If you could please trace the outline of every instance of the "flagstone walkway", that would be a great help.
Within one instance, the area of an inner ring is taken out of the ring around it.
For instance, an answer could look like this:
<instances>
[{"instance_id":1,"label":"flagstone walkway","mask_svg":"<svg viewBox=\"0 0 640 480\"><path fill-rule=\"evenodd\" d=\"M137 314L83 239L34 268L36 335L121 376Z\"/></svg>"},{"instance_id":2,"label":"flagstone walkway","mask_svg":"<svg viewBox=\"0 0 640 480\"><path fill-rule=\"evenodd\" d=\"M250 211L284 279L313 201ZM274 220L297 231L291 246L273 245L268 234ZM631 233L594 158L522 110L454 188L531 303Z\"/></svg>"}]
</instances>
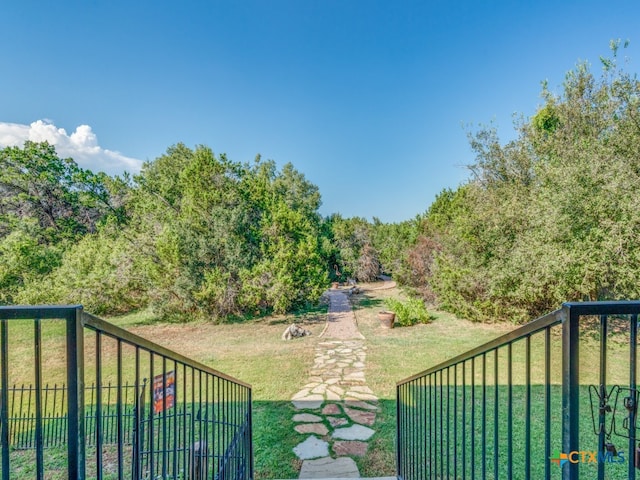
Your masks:
<instances>
[{"instance_id":1,"label":"flagstone walkway","mask_svg":"<svg viewBox=\"0 0 640 480\"><path fill-rule=\"evenodd\" d=\"M330 299L327 326L321 336L326 339L317 344L315 360L307 383L291 400L298 413L294 415L295 429L301 440L294 449L295 455L303 461L299 478L338 478L361 477L353 457L361 457L367 454L368 441L375 433L374 427L378 405L378 399L366 384L364 372L367 348L362 335L359 331L347 295L340 290L329 290Z\"/></svg>"}]
</instances>

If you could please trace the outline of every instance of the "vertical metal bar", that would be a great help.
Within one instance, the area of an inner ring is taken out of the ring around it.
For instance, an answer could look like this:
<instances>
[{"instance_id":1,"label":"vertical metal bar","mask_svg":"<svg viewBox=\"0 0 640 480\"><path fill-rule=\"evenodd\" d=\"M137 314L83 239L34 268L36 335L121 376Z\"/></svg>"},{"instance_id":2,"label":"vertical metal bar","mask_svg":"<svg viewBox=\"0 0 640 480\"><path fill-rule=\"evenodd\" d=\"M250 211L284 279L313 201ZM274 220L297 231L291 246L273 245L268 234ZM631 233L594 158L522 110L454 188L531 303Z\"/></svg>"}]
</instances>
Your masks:
<instances>
[{"instance_id":1,"label":"vertical metal bar","mask_svg":"<svg viewBox=\"0 0 640 480\"><path fill-rule=\"evenodd\" d=\"M425 454L425 459L422 465L417 465L416 462L411 462L410 478L415 478L419 474L419 478L424 478L428 473L430 478L431 459L430 452L430 421L428 413L430 392L428 386L430 379L428 376L423 376L419 379L411 383L417 395L417 403L413 410L407 408L407 427L410 433L409 442L410 449L406 459L409 461L416 456L416 451L420 449L419 439L416 432L418 427L415 423L416 415L421 421L420 429L424 432L424 446L422 447ZM427 451L430 453L426 456Z\"/></svg>"},{"instance_id":2,"label":"vertical metal bar","mask_svg":"<svg viewBox=\"0 0 640 480\"><path fill-rule=\"evenodd\" d=\"M95 357L96 361L95 376L95 380L96 394L94 416L95 421L96 469L96 476L97 480L101 480L103 467L102 460L103 425L102 404L102 336L101 332L96 331L95 344Z\"/></svg>"},{"instance_id":3,"label":"vertical metal bar","mask_svg":"<svg viewBox=\"0 0 640 480\"><path fill-rule=\"evenodd\" d=\"M191 438L190 439L189 445L194 445L195 441L195 417L196 413L195 400L195 376L194 369L195 368L191 367L191 399L190 434ZM192 455L189 455L190 461L190 470L193 470L195 467L195 463Z\"/></svg>"},{"instance_id":4,"label":"vertical metal bar","mask_svg":"<svg viewBox=\"0 0 640 480\"><path fill-rule=\"evenodd\" d=\"M471 445L470 452L471 456L470 460L471 474L471 480L475 480L475 461L476 457L475 452L476 452L475 437L475 357L471 357L471 429Z\"/></svg>"},{"instance_id":5,"label":"vertical metal bar","mask_svg":"<svg viewBox=\"0 0 640 480\"><path fill-rule=\"evenodd\" d=\"M608 320L606 315L600 315L600 353L599 392L600 398L605 401L607 390L606 383L607 355ZM604 409L600 407L599 416L598 448L598 452L605 452L605 429L606 413ZM604 462L598 461L598 479L603 480L605 473ZM633 457L633 443L630 441L630 464Z\"/></svg>"},{"instance_id":6,"label":"vertical metal bar","mask_svg":"<svg viewBox=\"0 0 640 480\"><path fill-rule=\"evenodd\" d=\"M174 394L173 420L173 464L172 468L174 476L177 476L179 467L178 464L178 447L179 443L178 434L178 387L180 378L178 371L178 363L174 360L173 364L174 378L173 390Z\"/></svg>"},{"instance_id":7,"label":"vertical metal bar","mask_svg":"<svg viewBox=\"0 0 640 480\"><path fill-rule=\"evenodd\" d=\"M439 396L439 407L440 405L439 413L439 418L440 422L439 429L439 439L440 443L439 447L440 455L440 478L444 478L444 471L443 466L445 457L443 447L444 443L443 435L444 431L443 420L443 372L444 371L440 370Z\"/></svg>"},{"instance_id":8,"label":"vertical metal bar","mask_svg":"<svg viewBox=\"0 0 640 480\"><path fill-rule=\"evenodd\" d=\"M571 309L571 305L564 305L562 309L563 321L562 349L563 359L562 363L563 371L563 452L579 451L579 394L579 315ZM579 463L568 462L563 468L563 480L579 480Z\"/></svg>"},{"instance_id":9,"label":"vertical metal bar","mask_svg":"<svg viewBox=\"0 0 640 480\"><path fill-rule=\"evenodd\" d=\"M154 367L154 356L153 352L149 352L149 367L150 383L151 385L149 395L150 401L148 434L149 438L148 445L149 443L148 458L148 467L153 479L156 473L155 444L154 440L155 438L155 391L156 387Z\"/></svg>"},{"instance_id":10,"label":"vertical metal bar","mask_svg":"<svg viewBox=\"0 0 640 480\"><path fill-rule=\"evenodd\" d=\"M36 479L41 480L44 478L44 457L43 452L44 444L43 440L42 413L42 364L41 321L38 319L34 319L34 340L35 362L35 420L36 454Z\"/></svg>"},{"instance_id":11,"label":"vertical metal bar","mask_svg":"<svg viewBox=\"0 0 640 480\"><path fill-rule=\"evenodd\" d=\"M494 435L493 444L494 472L493 474L494 480L498 480L499 476L499 402L499 356L498 347L494 351Z\"/></svg>"},{"instance_id":12,"label":"vertical metal bar","mask_svg":"<svg viewBox=\"0 0 640 480\"><path fill-rule=\"evenodd\" d=\"M122 342L119 338L117 341L117 397L116 401L117 429L117 468L118 480L123 480L124 473L123 471L124 455L123 446L125 439L124 440L123 421L123 409L122 386L123 379L122 378Z\"/></svg>"},{"instance_id":13,"label":"vertical metal bar","mask_svg":"<svg viewBox=\"0 0 640 480\"><path fill-rule=\"evenodd\" d=\"M637 349L637 341L638 319L637 315L632 315L630 327L630 350L629 363L630 367L629 374L629 385L633 408L629 409L629 449L628 476L629 480L636 480L635 458L637 405L636 404L638 397L636 389Z\"/></svg>"},{"instance_id":14,"label":"vertical metal bar","mask_svg":"<svg viewBox=\"0 0 640 480\"><path fill-rule=\"evenodd\" d=\"M422 375L422 377L410 383L409 388L413 387L413 392L409 389L409 395L413 395L416 398L413 409L407 408L406 418L407 428L409 434L408 439L409 447L407 453L407 461L410 466L409 473L409 478L416 478L416 474L420 471L423 474L418 478L423 478L429 471L431 459L428 455L430 439L428 433L429 428L427 411L428 405L427 401L428 395L428 390L427 385L428 377ZM410 462L410 458L415 458L416 440L416 427L415 422L416 414L420 421L420 428L424 431L423 450L425 453L422 465L417 465L416 462Z\"/></svg>"},{"instance_id":15,"label":"vertical metal bar","mask_svg":"<svg viewBox=\"0 0 640 480\"><path fill-rule=\"evenodd\" d=\"M482 418L481 432L482 456L482 478L486 480L487 471L486 452L487 454L486 435L486 427L487 429L486 420L487 416L486 399L486 353L482 355L482 410L481 414Z\"/></svg>"},{"instance_id":16,"label":"vertical metal bar","mask_svg":"<svg viewBox=\"0 0 640 480\"><path fill-rule=\"evenodd\" d=\"M252 425L252 389L248 388L247 390L248 394L248 404L247 406L249 422L249 433L248 437L249 449L249 461L250 469L249 474L247 480L255 478L254 475L254 461L252 435L253 428Z\"/></svg>"},{"instance_id":17,"label":"vertical metal bar","mask_svg":"<svg viewBox=\"0 0 640 480\"><path fill-rule=\"evenodd\" d=\"M68 480L85 480L86 476L85 454L84 403L84 342L82 316L82 307L75 307L66 318L67 362L68 408L68 430L67 434L68 444Z\"/></svg>"},{"instance_id":18,"label":"vertical metal bar","mask_svg":"<svg viewBox=\"0 0 640 480\"><path fill-rule=\"evenodd\" d=\"M545 330L545 392L545 459L550 459L551 455L551 327L547 327ZM551 461L545 461L545 479L549 480L551 476Z\"/></svg>"},{"instance_id":19,"label":"vertical metal bar","mask_svg":"<svg viewBox=\"0 0 640 480\"><path fill-rule=\"evenodd\" d=\"M410 459L415 457L415 447L416 443L415 434L415 416L417 415L421 423L420 428L424 431L423 442L424 460L420 466L424 476L428 470L430 460L427 456L429 438L427 433L428 431L427 405L426 400L427 390L426 383L428 378L423 376L407 385L408 393L407 391L408 401L413 403L413 408L406 407L405 419L405 423L407 431L407 443L406 460L408 467L408 474L409 478L416 478L417 467L415 462L410 462ZM412 423L412 415L414 419Z\"/></svg>"},{"instance_id":20,"label":"vertical metal bar","mask_svg":"<svg viewBox=\"0 0 640 480\"><path fill-rule=\"evenodd\" d=\"M182 463L185 476L188 475L188 450L189 445L187 439L187 368L186 364L182 364L182 425L182 442L183 448Z\"/></svg>"},{"instance_id":21,"label":"vertical metal bar","mask_svg":"<svg viewBox=\"0 0 640 480\"><path fill-rule=\"evenodd\" d=\"M164 355L162 358L162 478L166 478L168 473L167 469L168 465L167 463L168 447L167 416L167 410L166 406L167 396L167 381L166 358Z\"/></svg>"},{"instance_id":22,"label":"vertical metal bar","mask_svg":"<svg viewBox=\"0 0 640 480\"><path fill-rule=\"evenodd\" d=\"M135 370L134 403L134 410L135 414L134 423L134 441L133 462L132 469L134 480L138 480L141 476L141 444L142 440L141 431L142 420L141 415L141 398L142 394L140 390L140 383L141 379L140 370L140 360L139 349L136 345L134 355Z\"/></svg>"},{"instance_id":23,"label":"vertical metal bar","mask_svg":"<svg viewBox=\"0 0 640 480\"><path fill-rule=\"evenodd\" d=\"M525 342L525 413L525 478L530 478L531 470L531 337L527 335Z\"/></svg>"},{"instance_id":24,"label":"vertical metal bar","mask_svg":"<svg viewBox=\"0 0 640 480\"><path fill-rule=\"evenodd\" d=\"M451 478L450 459L451 461L450 452L450 428L451 418L450 414L451 394L450 388L451 384L450 379L450 371L451 367L447 367L447 406L446 415L447 419L446 423L447 437L446 443L447 455L447 478Z\"/></svg>"},{"instance_id":25,"label":"vertical metal bar","mask_svg":"<svg viewBox=\"0 0 640 480\"><path fill-rule=\"evenodd\" d=\"M9 444L9 432L8 395L9 386L8 371L8 337L7 320L3 318L0 322L0 365L1 377L0 381L1 385L0 400L0 442L2 449L2 479L9 479L10 471Z\"/></svg>"},{"instance_id":26,"label":"vertical metal bar","mask_svg":"<svg viewBox=\"0 0 640 480\"><path fill-rule=\"evenodd\" d=\"M508 343L507 352L507 411L507 479L512 480L513 478L513 387L512 376L513 372L512 363L512 343Z\"/></svg>"},{"instance_id":27,"label":"vertical metal bar","mask_svg":"<svg viewBox=\"0 0 640 480\"><path fill-rule=\"evenodd\" d=\"M396 473L398 478L404 478L404 472L402 463L404 443L401 435L403 430L401 429L402 421L402 403L404 400L402 393L403 385L396 385L396 416L397 420L396 425Z\"/></svg>"},{"instance_id":28,"label":"vertical metal bar","mask_svg":"<svg viewBox=\"0 0 640 480\"><path fill-rule=\"evenodd\" d=\"M48 421L43 427L43 447L46 447L47 441L50 436L51 423L49 413L48 407L49 403L49 384L47 383L43 389L44 398L43 403L43 410L42 419Z\"/></svg>"},{"instance_id":29,"label":"vertical metal bar","mask_svg":"<svg viewBox=\"0 0 640 480\"><path fill-rule=\"evenodd\" d=\"M212 445L213 442L209 440L209 387L210 375L205 373L205 410L206 414L205 419L205 432L204 437L207 445ZM235 406L233 407L232 414L232 425L236 426L236 410ZM237 388L234 384L232 387L232 395L231 400L233 405L235 405L235 397L235 393ZM207 457L206 466L206 470L208 473L209 466L209 462ZM237 430L234 426L234 435Z\"/></svg>"},{"instance_id":30,"label":"vertical metal bar","mask_svg":"<svg viewBox=\"0 0 640 480\"><path fill-rule=\"evenodd\" d=\"M458 368L458 364L454 364L454 409L453 418L454 422L453 427L453 443L454 453L453 458L454 462L453 467L453 478L458 478L458 413L458 381L457 376Z\"/></svg>"},{"instance_id":31,"label":"vertical metal bar","mask_svg":"<svg viewBox=\"0 0 640 480\"><path fill-rule=\"evenodd\" d=\"M465 480L466 478L466 415L466 360L462 362L462 374L463 378L462 383L462 438L461 440L462 444L462 479Z\"/></svg>"},{"instance_id":32,"label":"vertical metal bar","mask_svg":"<svg viewBox=\"0 0 640 480\"><path fill-rule=\"evenodd\" d=\"M434 440L435 434L435 426L433 422L434 412L434 408L432 400L433 389L432 386L432 373L428 377L428 393L427 398L429 406L429 415L428 419L429 429L429 478L435 478L435 472L433 467L437 460L436 459L437 453L435 449L435 444ZM416 448L414 457L418 453ZM418 432L416 428L416 434Z\"/></svg>"},{"instance_id":33,"label":"vertical metal bar","mask_svg":"<svg viewBox=\"0 0 640 480\"><path fill-rule=\"evenodd\" d=\"M223 398L223 392L224 380L217 376L216 381L216 387L217 385L216 394L217 403L216 408L216 443L219 443L223 435L223 416L222 407L224 399Z\"/></svg>"}]
</instances>

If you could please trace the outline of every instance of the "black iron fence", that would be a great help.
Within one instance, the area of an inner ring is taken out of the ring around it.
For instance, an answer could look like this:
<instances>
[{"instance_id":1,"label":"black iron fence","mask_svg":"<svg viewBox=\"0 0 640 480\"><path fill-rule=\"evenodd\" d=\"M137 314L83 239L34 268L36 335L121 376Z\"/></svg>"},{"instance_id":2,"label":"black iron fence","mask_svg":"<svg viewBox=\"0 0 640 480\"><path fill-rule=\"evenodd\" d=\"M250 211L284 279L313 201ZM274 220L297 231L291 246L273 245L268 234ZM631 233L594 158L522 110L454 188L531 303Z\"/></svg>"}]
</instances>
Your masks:
<instances>
[{"instance_id":1,"label":"black iron fence","mask_svg":"<svg viewBox=\"0 0 640 480\"><path fill-rule=\"evenodd\" d=\"M39 393L33 384L12 385L8 391L8 417L9 445L11 449L23 450L36 448L36 421L35 398L38 393L41 397L42 423L42 435L43 449L67 445L67 389L65 384L44 385ZM135 385L127 384L120 386L109 383L102 386L99 393L95 384L85 387L85 424L87 445L94 446L96 438L96 401L98 393L104 399L101 411L102 439L104 444L118 444L118 431L117 398L119 390L122 401L123 440L125 444L131 445L133 441L135 410Z\"/></svg>"},{"instance_id":2,"label":"black iron fence","mask_svg":"<svg viewBox=\"0 0 640 480\"><path fill-rule=\"evenodd\" d=\"M251 390L250 386L84 312L80 306L48 307L0 307L0 443L2 447L1 479L27 478L112 479L249 479L253 477L251 431ZM9 387L23 382L30 387Z\"/></svg>"},{"instance_id":3,"label":"black iron fence","mask_svg":"<svg viewBox=\"0 0 640 480\"><path fill-rule=\"evenodd\" d=\"M397 476L402 479L539 479L562 478L635 479L640 462L640 447L637 443L637 407L640 396L637 389L637 337L640 302L586 302L564 304L562 308L470 351L397 383Z\"/></svg>"}]
</instances>

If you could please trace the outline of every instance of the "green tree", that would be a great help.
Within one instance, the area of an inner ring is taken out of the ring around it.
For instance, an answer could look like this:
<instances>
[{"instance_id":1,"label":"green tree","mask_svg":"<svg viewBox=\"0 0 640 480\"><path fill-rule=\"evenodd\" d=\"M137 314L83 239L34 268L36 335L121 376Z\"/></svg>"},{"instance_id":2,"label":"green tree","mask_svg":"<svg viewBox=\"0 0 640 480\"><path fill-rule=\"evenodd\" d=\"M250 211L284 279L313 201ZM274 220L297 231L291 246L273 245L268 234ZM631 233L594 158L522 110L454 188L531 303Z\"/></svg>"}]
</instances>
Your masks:
<instances>
[{"instance_id":1,"label":"green tree","mask_svg":"<svg viewBox=\"0 0 640 480\"><path fill-rule=\"evenodd\" d=\"M54 147L46 143L38 143L27 141L23 147L7 147L0 150L0 303L14 303L27 282L35 283L59 266L65 251L82 237L96 231L99 224L111 218L121 222L125 214L119 201L113 201L110 188L123 190L117 180L81 169L72 159L61 159L56 153Z\"/></svg>"},{"instance_id":2,"label":"green tree","mask_svg":"<svg viewBox=\"0 0 640 480\"><path fill-rule=\"evenodd\" d=\"M516 123L517 138L503 146L492 129L483 129L470 138L477 160L471 167L472 179L455 192L445 192L432 207L428 216L431 235L441 246L429 276L441 303L457 313L479 320L506 318L524 320L558 307L562 301L636 298L640 293L636 267L640 254L640 244L635 236L640 220L634 189L640 179L640 121L640 84L635 76L625 73L617 64L617 45L613 44L614 58L603 61L604 69L602 76L595 76L587 65L581 64L567 74L562 94L555 95L543 87L544 104L532 118Z\"/></svg>"}]
</instances>

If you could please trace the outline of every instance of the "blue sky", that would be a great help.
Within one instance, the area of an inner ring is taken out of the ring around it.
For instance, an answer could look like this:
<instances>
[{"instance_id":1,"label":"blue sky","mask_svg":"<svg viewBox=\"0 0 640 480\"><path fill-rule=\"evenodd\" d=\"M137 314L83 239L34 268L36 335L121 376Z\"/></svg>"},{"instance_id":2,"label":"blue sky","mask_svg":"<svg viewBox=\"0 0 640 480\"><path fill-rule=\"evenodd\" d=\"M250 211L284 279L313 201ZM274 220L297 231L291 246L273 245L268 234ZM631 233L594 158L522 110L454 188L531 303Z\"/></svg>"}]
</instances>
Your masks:
<instances>
[{"instance_id":1,"label":"blue sky","mask_svg":"<svg viewBox=\"0 0 640 480\"><path fill-rule=\"evenodd\" d=\"M141 161L152 160L178 142L206 145L236 161L251 161L258 153L283 165L289 161L320 189L323 199L322 212L401 222L425 211L442 188L455 188L469 176L464 167L475 159L465 136L468 130L493 121L504 141L513 137L513 114L533 115L540 102L541 81L547 79L552 90L559 91L566 72L585 59L599 72L599 57L607 54L610 39L630 39L628 70L635 71L640 50L640 6L639 2L547 1L526 2L476 1L271 0L255 1L53 1L7 0L0 3L0 45L0 145L17 144L27 138L53 141L63 156L73 156L82 166L114 173L138 169Z\"/></svg>"}]
</instances>

